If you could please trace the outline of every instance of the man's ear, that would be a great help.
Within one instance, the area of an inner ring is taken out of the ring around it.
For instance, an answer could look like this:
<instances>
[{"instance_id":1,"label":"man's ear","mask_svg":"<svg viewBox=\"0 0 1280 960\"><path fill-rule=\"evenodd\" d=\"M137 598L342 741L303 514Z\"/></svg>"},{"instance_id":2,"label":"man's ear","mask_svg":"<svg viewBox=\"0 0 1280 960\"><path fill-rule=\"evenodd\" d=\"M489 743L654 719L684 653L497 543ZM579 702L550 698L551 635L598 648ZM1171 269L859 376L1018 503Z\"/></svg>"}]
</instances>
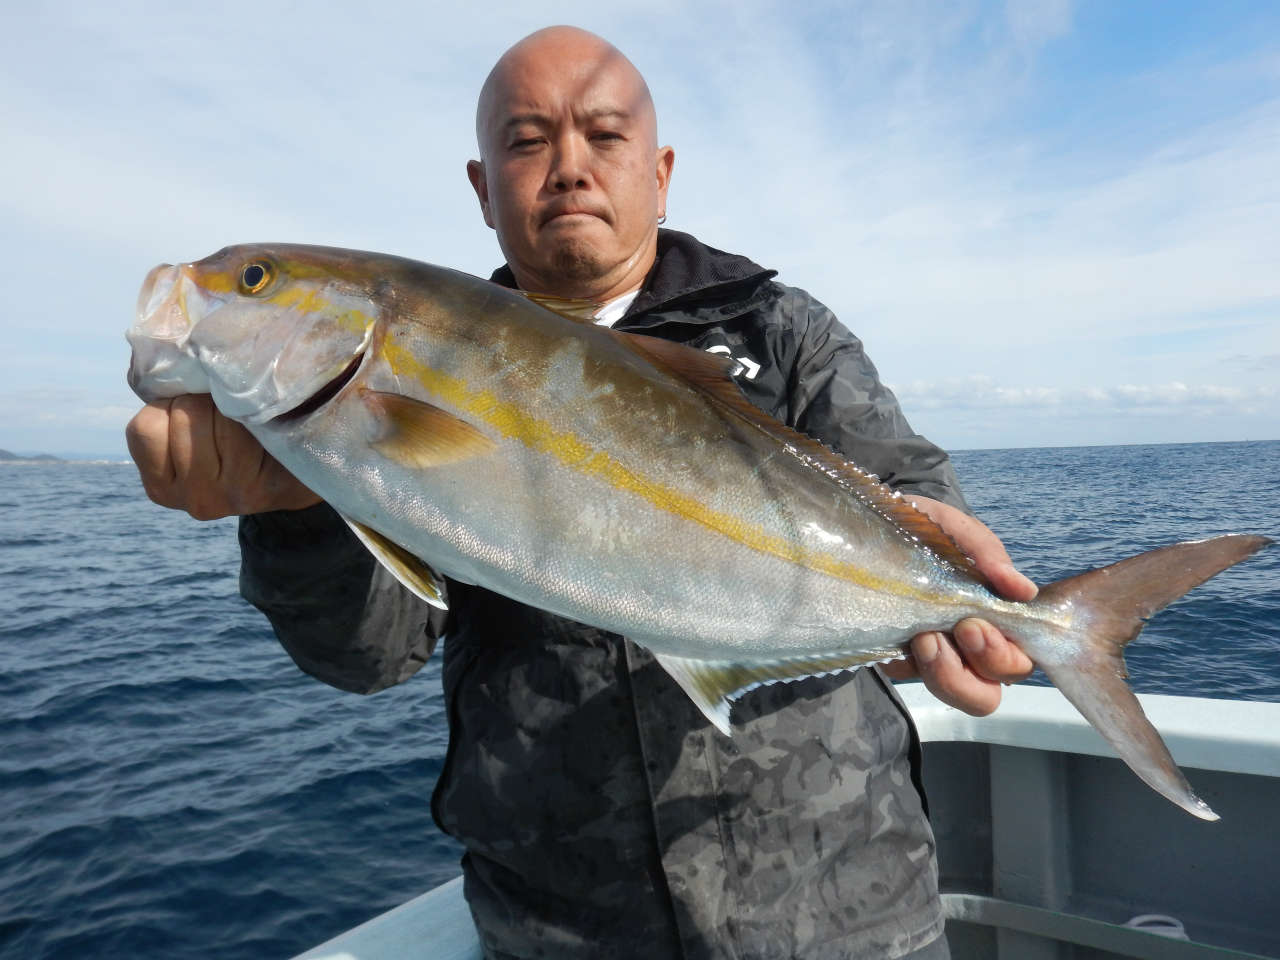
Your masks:
<instances>
[{"instance_id":1,"label":"man's ear","mask_svg":"<svg viewBox=\"0 0 1280 960\"><path fill-rule=\"evenodd\" d=\"M667 195L674 164L674 151L672 147L668 146L658 149L656 156L658 210L660 217L665 217L666 213Z\"/></svg>"},{"instance_id":2,"label":"man's ear","mask_svg":"<svg viewBox=\"0 0 1280 960\"><path fill-rule=\"evenodd\" d=\"M491 228L495 227L491 213L488 186L484 168L482 161L471 160L467 162L467 175L480 203L485 223Z\"/></svg>"}]
</instances>

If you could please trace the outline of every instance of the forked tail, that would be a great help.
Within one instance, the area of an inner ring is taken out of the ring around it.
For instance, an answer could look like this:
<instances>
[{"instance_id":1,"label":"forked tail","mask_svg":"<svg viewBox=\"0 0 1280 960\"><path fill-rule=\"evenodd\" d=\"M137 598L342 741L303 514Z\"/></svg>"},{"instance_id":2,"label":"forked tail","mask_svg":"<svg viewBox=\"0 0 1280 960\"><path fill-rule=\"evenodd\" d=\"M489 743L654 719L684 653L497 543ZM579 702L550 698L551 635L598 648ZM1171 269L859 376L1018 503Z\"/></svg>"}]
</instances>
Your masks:
<instances>
[{"instance_id":1,"label":"forked tail","mask_svg":"<svg viewBox=\"0 0 1280 960\"><path fill-rule=\"evenodd\" d=\"M1124 647L1142 630L1146 619L1191 589L1273 541L1261 536L1229 535L1201 541L1180 543L1150 551L1117 563L1053 583L1042 590L1036 603L1069 603L1077 610L1081 628L1075 638L1079 644L1075 653L1049 663L1037 662L1054 684L1116 750L1122 759L1151 787L1193 815L1209 821L1219 817L1196 796L1125 680Z\"/></svg>"}]
</instances>

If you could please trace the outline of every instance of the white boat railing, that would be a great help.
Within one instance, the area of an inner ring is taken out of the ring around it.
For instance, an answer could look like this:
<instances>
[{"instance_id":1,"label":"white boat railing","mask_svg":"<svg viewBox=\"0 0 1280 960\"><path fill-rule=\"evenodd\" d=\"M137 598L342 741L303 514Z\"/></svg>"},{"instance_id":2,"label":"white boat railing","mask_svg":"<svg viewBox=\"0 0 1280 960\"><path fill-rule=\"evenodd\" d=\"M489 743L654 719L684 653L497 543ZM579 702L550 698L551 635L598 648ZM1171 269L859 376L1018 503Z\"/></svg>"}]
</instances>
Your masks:
<instances>
[{"instance_id":1,"label":"white boat railing","mask_svg":"<svg viewBox=\"0 0 1280 960\"><path fill-rule=\"evenodd\" d=\"M1119 956L1163 960L1220 960L1263 956L1196 942L1170 940L1150 932L1017 900L967 892L943 892L943 903L949 919L999 929L1002 945L1007 937L1025 937L1019 951L999 950L999 956L1058 956L1050 941L1073 943ZM940 703L917 683L898 686L925 743L972 743L1034 751L1114 757L1112 749L1053 688L1022 686L1006 688L1001 708L991 717L975 718ZM1181 767L1280 779L1280 704L1149 695L1138 698ZM482 953L458 877L301 955L295 960L406 960L419 957L434 960L482 960ZM1024 953L1038 942L1045 952Z\"/></svg>"},{"instance_id":2,"label":"white boat railing","mask_svg":"<svg viewBox=\"0 0 1280 960\"><path fill-rule=\"evenodd\" d=\"M1280 704L1260 702L1145 694L1138 695L1145 713L1159 731L1181 767L1280 777ZM919 683L896 686L915 719L922 741L975 742L1114 758L1115 752L1055 688L1022 685L1006 687L998 712L984 718L974 717L936 701Z\"/></svg>"}]
</instances>

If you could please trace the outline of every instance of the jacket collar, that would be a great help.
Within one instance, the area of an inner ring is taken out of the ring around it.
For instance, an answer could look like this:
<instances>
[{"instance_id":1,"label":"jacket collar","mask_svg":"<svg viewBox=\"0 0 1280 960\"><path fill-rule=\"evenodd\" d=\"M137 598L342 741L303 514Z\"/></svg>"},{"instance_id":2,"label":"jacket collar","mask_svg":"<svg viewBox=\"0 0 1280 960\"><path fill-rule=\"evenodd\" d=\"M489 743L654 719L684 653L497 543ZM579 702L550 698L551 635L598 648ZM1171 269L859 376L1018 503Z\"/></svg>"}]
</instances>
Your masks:
<instances>
[{"instance_id":1,"label":"jacket collar","mask_svg":"<svg viewBox=\"0 0 1280 960\"><path fill-rule=\"evenodd\" d=\"M776 275L776 271L762 267L746 257L725 252L703 244L691 235L679 231L658 229L657 259L626 315L630 318L666 307L678 301L693 301L711 298L719 302L748 297L762 284ZM490 280L510 288L516 287L513 271L505 264L491 274Z\"/></svg>"}]
</instances>

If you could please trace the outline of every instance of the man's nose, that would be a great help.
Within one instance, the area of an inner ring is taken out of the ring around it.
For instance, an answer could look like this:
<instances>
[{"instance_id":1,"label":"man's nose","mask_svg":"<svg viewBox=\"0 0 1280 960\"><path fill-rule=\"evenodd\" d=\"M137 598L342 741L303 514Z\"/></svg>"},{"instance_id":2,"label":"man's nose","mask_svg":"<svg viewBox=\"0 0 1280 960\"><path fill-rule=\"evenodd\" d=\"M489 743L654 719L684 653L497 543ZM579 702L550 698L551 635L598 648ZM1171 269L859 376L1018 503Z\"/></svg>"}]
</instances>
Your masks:
<instances>
[{"instance_id":1,"label":"man's nose","mask_svg":"<svg viewBox=\"0 0 1280 960\"><path fill-rule=\"evenodd\" d=\"M557 142L548 176L547 187L552 193L562 193L577 189L586 189L590 184L590 177L588 145L578 136L565 136Z\"/></svg>"}]
</instances>

